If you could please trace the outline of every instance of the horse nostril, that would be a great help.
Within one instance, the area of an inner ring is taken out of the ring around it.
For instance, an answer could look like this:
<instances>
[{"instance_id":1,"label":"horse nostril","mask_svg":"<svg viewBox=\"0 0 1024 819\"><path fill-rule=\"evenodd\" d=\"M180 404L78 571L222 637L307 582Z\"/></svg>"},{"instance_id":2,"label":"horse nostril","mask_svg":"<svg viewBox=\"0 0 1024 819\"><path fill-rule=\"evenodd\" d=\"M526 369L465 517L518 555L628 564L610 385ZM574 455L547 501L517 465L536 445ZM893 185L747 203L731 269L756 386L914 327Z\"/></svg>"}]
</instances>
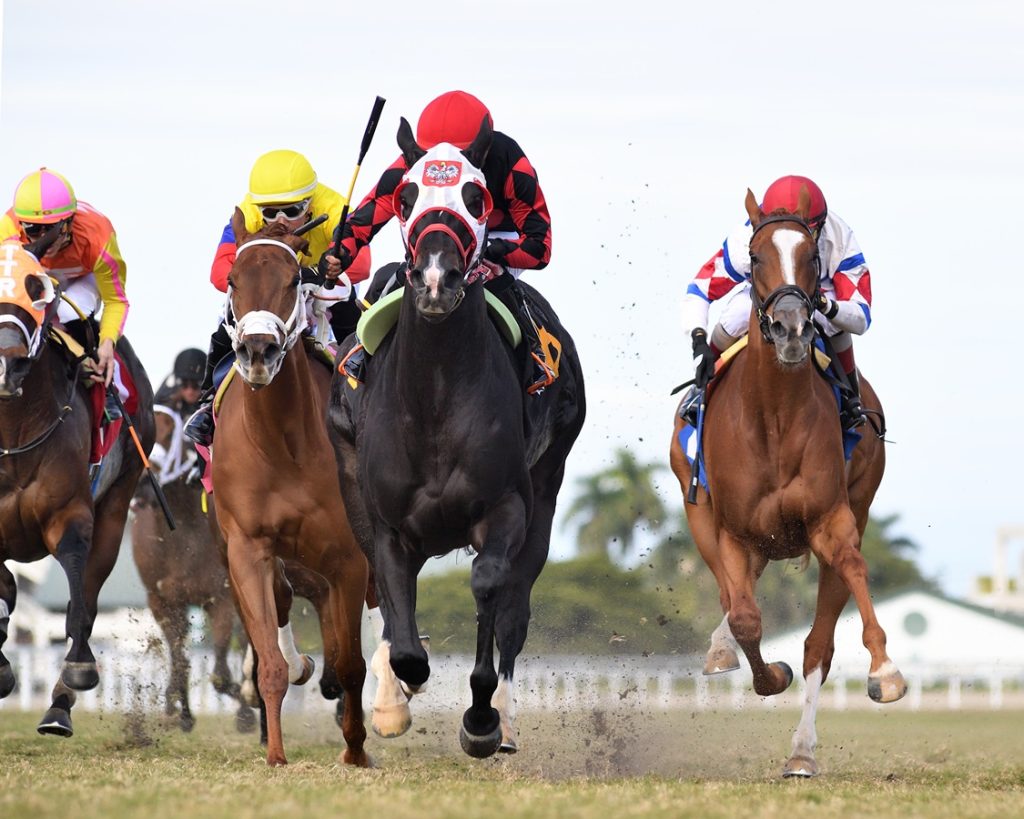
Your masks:
<instances>
[{"instance_id":1,"label":"horse nostril","mask_svg":"<svg viewBox=\"0 0 1024 819\"><path fill-rule=\"evenodd\" d=\"M269 365L274 363L280 355L282 351L281 347L275 344L268 344L264 351L264 362Z\"/></svg>"},{"instance_id":2,"label":"horse nostril","mask_svg":"<svg viewBox=\"0 0 1024 819\"><path fill-rule=\"evenodd\" d=\"M780 340L784 340L787 336L787 330L781 321L775 320L770 324L770 332L773 339Z\"/></svg>"},{"instance_id":3,"label":"horse nostril","mask_svg":"<svg viewBox=\"0 0 1024 819\"><path fill-rule=\"evenodd\" d=\"M813 338L815 332L813 323L809 321L804 322L804 323L800 333L800 338L803 343L810 343Z\"/></svg>"}]
</instances>

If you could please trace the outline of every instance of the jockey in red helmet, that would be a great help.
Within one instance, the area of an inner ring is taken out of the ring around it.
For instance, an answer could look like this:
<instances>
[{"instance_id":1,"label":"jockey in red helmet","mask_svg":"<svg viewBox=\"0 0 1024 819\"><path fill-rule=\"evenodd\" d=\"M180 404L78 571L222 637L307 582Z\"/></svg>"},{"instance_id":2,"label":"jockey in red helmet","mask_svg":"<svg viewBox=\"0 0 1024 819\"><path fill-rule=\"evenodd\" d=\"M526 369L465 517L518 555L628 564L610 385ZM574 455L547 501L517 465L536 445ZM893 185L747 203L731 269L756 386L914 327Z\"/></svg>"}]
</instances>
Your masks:
<instances>
[{"instance_id":1,"label":"jockey in red helmet","mask_svg":"<svg viewBox=\"0 0 1024 819\"><path fill-rule=\"evenodd\" d=\"M551 251L551 223L545 199L533 167L516 141L500 131L495 131L482 168L494 206L487 224L488 243L483 258L511 276L499 276L487 285L509 307L518 319L534 352L541 350L532 322L513 293L515 281L524 270L540 270L548 264ZM475 95L457 90L444 93L429 103L420 115L416 131L417 144L428 150L443 141L462 149L467 148L478 134L485 117L493 128L493 120L487 107ZM393 193L408 170L405 159L399 156L383 174L377 184L351 213L342 230L342 270L346 269L358 252L395 216ZM361 351L349 358L346 368L351 376L360 379L363 360ZM389 282L374 282L367 295L376 298ZM539 372L530 386L533 390L543 381L549 382L550 372Z\"/></svg>"},{"instance_id":2,"label":"jockey in red helmet","mask_svg":"<svg viewBox=\"0 0 1024 819\"><path fill-rule=\"evenodd\" d=\"M851 428L863 422L851 336L863 334L871 324L871 300L870 273L853 232L838 216L828 210L826 200L819 186L807 177L792 175L778 178L766 189L761 208L766 214L778 209L796 212L801 189L805 186L810 196L808 223L817 240L821 263L820 296L815 319L828 335L855 394L846 398L842 412L844 427ZM751 310L749 245L751 229L749 221L729 235L721 247L702 267L687 288L683 305L683 326L692 337L697 387L683 401L683 412L692 411L695 397L712 376L715 357L747 332ZM708 340L707 322L710 305L728 294L733 294L720 315L718 324Z\"/></svg>"}]
</instances>

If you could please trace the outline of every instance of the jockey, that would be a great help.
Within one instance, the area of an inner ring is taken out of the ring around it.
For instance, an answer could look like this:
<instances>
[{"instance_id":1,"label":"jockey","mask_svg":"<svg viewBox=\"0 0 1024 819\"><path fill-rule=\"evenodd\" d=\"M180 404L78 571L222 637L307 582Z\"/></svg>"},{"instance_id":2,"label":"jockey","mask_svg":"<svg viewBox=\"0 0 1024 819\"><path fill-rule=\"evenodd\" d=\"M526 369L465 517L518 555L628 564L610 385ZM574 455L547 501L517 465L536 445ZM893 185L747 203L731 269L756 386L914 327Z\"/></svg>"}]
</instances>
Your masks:
<instances>
[{"instance_id":1,"label":"jockey","mask_svg":"<svg viewBox=\"0 0 1024 819\"><path fill-rule=\"evenodd\" d=\"M551 252L551 223L545 199L533 167L518 144L506 134L496 131L482 168L494 205L487 224L489 241L482 258L493 266L496 272L512 274L492 279L487 285L515 315L529 343L537 371L531 378L530 392L552 382L553 375L545 360L534 324L515 285L523 270L540 270L548 264ZM382 175L376 186L353 211L343 227L340 267L332 257L325 260L330 265L324 272L329 279L342 270L350 270L352 260L395 215L392 196L408 170L404 157L400 156ZM424 108L417 125L416 140L420 148L429 149L443 141L462 149L466 149L477 135L485 117L492 122L490 111L477 97L458 90L442 94ZM346 362L346 373L360 381L365 354L360 347ZM374 282L367 296L380 296L386 282Z\"/></svg>"},{"instance_id":2,"label":"jockey","mask_svg":"<svg viewBox=\"0 0 1024 819\"><path fill-rule=\"evenodd\" d=\"M111 222L102 214L86 203L77 200L71 184L61 175L45 167L26 175L17 185L13 206L0 219L0 241L16 240L26 246L44 237L52 241L39 260L42 266L63 284L63 293L95 324L94 315L102 309L98 325L97 362L86 359L85 366L92 370L92 380L108 387L115 376L116 363L114 353L115 344L122 334L129 307L125 290L126 269ZM71 336L88 349L88 334L86 324L71 305L61 299L56 317ZM106 401L106 413L109 420L121 417L116 401L108 394Z\"/></svg>"},{"instance_id":3,"label":"jockey","mask_svg":"<svg viewBox=\"0 0 1024 819\"><path fill-rule=\"evenodd\" d=\"M198 348L188 348L179 353L174 362L171 374L166 377L156 392L154 399L155 404L166 406L179 413L192 412L199 401L201 394L201 384L206 368L206 354Z\"/></svg>"},{"instance_id":4,"label":"jockey","mask_svg":"<svg viewBox=\"0 0 1024 819\"><path fill-rule=\"evenodd\" d=\"M303 155L291 150L274 150L260 156L251 169L248 193L238 207L245 217L246 231L253 233L272 223L280 223L292 231L326 213L327 221L305 234L310 250L299 255L300 265L310 267L330 249L334 227L340 222L345 197L318 181L315 171ZM332 293L337 299L330 308L330 323L336 339L342 339L354 331L360 313L352 283L367 278L370 268L370 254L368 249L359 254L345 275L337 266L337 286ZM236 257L236 238L230 220L222 234L211 269L210 280L219 291L227 292L228 277ZM222 322L211 338L205 373L201 385L203 393L212 393L214 371L218 364L234 349ZM195 442L208 446L212 440L213 430L212 405L213 395L209 394L186 425L185 432Z\"/></svg>"},{"instance_id":5,"label":"jockey","mask_svg":"<svg viewBox=\"0 0 1024 819\"><path fill-rule=\"evenodd\" d=\"M806 186L811 202L808 223L817 242L821 263L820 291L814 319L829 337L854 393L844 396L841 414L844 430L863 424L864 418L859 398L859 387L852 345L852 334L862 335L871 323L870 273L853 232L835 213L829 211L822 190L811 180L802 176L784 176L772 183L765 193L761 208L766 214L779 209L796 212L801 189ZM716 357L747 333L751 313L749 244L752 233L749 221L728 236L721 249L705 263L687 289L683 304L683 324L691 337L695 366L695 384L681 402L680 414L695 424L695 412L704 388L713 376ZM735 294L725 307L709 340L707 323L710 304L735 290Z\"/></svg>"}]
</instances>

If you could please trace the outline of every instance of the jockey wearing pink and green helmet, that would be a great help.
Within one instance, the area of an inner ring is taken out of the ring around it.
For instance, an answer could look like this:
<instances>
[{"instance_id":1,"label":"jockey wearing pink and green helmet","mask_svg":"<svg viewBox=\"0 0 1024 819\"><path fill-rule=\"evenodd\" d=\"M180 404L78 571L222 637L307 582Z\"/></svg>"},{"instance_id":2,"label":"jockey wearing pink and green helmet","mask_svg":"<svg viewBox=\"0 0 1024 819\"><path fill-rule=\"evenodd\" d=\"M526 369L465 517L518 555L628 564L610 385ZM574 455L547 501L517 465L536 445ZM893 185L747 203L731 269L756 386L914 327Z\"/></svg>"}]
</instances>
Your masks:
<instances>
[{"instance_id":1,"label":"jockey wearing pink and green helmet","mask_svg":"<svg viewBox=\"0 0 1024 819\"><path fill-rule=\"evenodd\" d=\"M113 227L107 218L86 203L78 200L70 183L61 174L44 167L25 176L16 187L13 206L0 218L0 241L15 240L27 245L54 229L58 232L40 260L41 264L61 282L64 294L87 315L99 314L98 374L109 385L114 371L114 345L122 334L129 307L125 290L126 270ZM79 318L74 308L62 301L58 310L58 319L76 335L84 336L84 328L75 333Z\"/></svg>"}]
</instances>

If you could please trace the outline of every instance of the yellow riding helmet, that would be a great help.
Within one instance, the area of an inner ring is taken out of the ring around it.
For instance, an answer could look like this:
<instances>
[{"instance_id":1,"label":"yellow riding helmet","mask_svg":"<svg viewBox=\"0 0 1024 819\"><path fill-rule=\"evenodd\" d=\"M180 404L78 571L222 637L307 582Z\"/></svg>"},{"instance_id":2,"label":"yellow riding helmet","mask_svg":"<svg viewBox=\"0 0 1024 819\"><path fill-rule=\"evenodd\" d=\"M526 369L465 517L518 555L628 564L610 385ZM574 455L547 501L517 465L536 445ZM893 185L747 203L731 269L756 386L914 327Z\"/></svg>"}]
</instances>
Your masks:
<instances>
[{"instance_id":1,"label":"yellow riding helmet","mask_svg":"<svg viewBox=\"0 0 1024 819\"><path fill-rule=\"evenodd\" d=\"M249 181L249 197L253 204L298 202L311 197L317 186L318 182L316 174L309 162L303 155L291 150L275 150L264 154L257 159L252 168Z\"/></svg>"},{"instance_id":2,"label":"yellow riding helmet","mask_svg":"<svg viewBox=\"0 0 1024 819\"><path fill-rule=\"evenodd\" d=\"M19 221L34 223L51 224L67 218L77 211L77 200L72 187L68 181L60 174L45 168L41 168L24 177L19 183L16 189L14 203L14 212Z\"/></svg>"}]
</instances>

